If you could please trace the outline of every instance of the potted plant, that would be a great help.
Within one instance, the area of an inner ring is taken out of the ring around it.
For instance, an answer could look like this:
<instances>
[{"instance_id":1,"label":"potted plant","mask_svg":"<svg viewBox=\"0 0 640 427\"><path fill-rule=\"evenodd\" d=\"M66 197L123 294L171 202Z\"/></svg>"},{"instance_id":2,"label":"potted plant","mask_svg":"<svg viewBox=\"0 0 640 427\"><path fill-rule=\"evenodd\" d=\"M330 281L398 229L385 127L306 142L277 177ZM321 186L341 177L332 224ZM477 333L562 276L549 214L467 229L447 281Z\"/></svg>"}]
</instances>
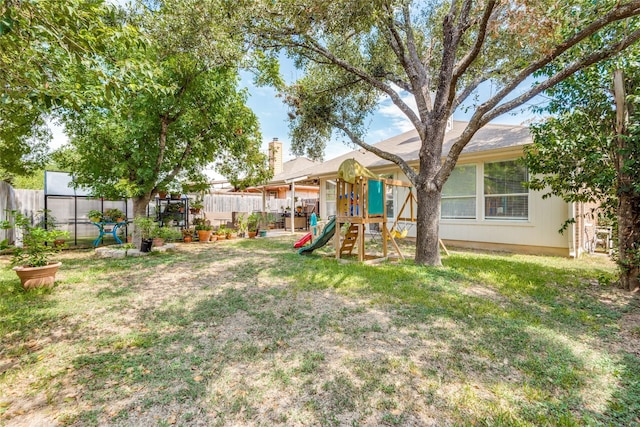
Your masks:
<instances>
[{"instance_id":1,"label":"potted plant","mask_svg":"<svg viewBox=\"0 0 640 427\"><path fill-rule=\"evenodd\" d=\"M194 223L196 233L198 234L198 238L201 243L209 241L212 231L212 227L209 222L202 218L196 218L193 223Z\"/></svg>"},{"instance_id":2,"label":"potted plant","mask_svg":"<svg viewBox=\"0 0 640 427\"><path fill-rule=\"evenodd\" d=\"M140 216L133 219L136 234L139 234L141 238L140 252L150 252L152 244L152 239L155 233L155 229L158 229L156 222L152 219L144 216Z\"/></svg>"},{"instance_id":3,"label":"potted plant","mask_svg":"<svg viewBox=\"0 0 640 427\"><path fill-rule=\"evenodd\" d=\"M179 230L174 229L170 227L156 227L153 231L152 237L153 246L159 247L164 245L165 241L177 240L175 239L180 238L181 234Z\"/></svg>"},{"instance_id":4,"label":"potted plant","mask_svg":"<svg viewBox=\"0 0 640 427\"><path fill-rule=\"evenodd\" d=\"M16 247L13 254L12 264L25 289L30 289L42 287L52 287L55 282L55 275L62 262L49 262L50 255L58 250L53 244L54 240L68 236L67 232L54 229L48 230L31 224L30 219L18 211L9 211L9 218L13 219L0 221L0 228L7 229L14 228L22 234L23 247Z\"/></svg>"},{"instance_id":5,"label":"potted plant","mask_svg":"<svg viewBox=\"0 0 640 427\"><path fill-rule=\"evenodd\" d=\"M52 214L50 209L41 209L38 213L35 219L35 225L38 227L43 228L47 230L57 230L56 218ZM58 248L65 246L65 239L61 236L53 240L53 245Z\"/></svg>"},{"instance_id":6,"label":"potted plant","mask_svg":"<svg viewBox=\"0 0 640 427\"><path fill-rule=\"evenodd\" d=\"M187 243L191 243L193 239L194 229L192 228L185 228L181 230L182 237L184 242Z\"/></svg>"},{"instance_id":7,"label":"potted plant","mask_svg":"<svg viewBox=\"0 0 640 427\"><path fill-rule=\"evenodd\" d=\"M246 214L239 214L236 221L236 225L237 235L240 237L245 237L246 234L248 229L248 219Z\"/></svg>"},{"instance_id":8,"label":"potted plant","mask_svg":"<svg viewBox=\"0 0 640 427\"><path fill-rule=\"evenodd\" d=\"M225 225L220 225L216 231L216 233L218 240L224 240L226 239L227 229Z\"/></svg>"},{"instance_id":9,"label":"potted plant","mask_svg":"<svg viewBox=\"0 0 640 427\"><path fill-rule=\"evenodd\" d=\"M125 215L123 211L117 208L110 208L105 211L104 216L105 219L110 222L114 222L118 223L126 221L125 220Z\"/></svg>"},{"instance_id":10,"label":"potted plant","mask_svg":"<svg viewBox=\"0 0 640 427\"><path fill-rule=\"evenodd\" d=\"M152 245L154 247L159 247L164 245L165 238L164 237L164 231L162 230L166 230L169 228L167 227L155 227L152 231L151 235Z\"/></svg>"},{"instance_id":11,"label":"potted plant","mask_svg":"<svg viewBox=\"0 0 640 427\"><path fill-rule=\"evenodd\" d=\"M184 208L184 202L171 203L170 201L164 209L162 216L162 220L165 225L169 224L172 221L179 221L183 218Z\"/></svg>"},{"instance_id":12,"label":"potted plant","mask_svg":"<svg viewBox=\"0 0 640 427\"><path fill-rule=\"evenodd\" d=\"M259 236L261 237L265 237L270 223L272 223L275 221L275 217L272 213L268 212L262 212L258 214L259 216L259 221L258 225L259 229Z\"/></svg>"},{"instance_id":13,"label":"potted plant","mask_svg":"<svg viewBox=\"0 0 640 427\"><path fill-rule=\"evenodd\" d=\"M102 222L103 217L103 213L99 210L92 210L88 211L87 216L90 220L92 222Z\"/></svg>"},{"instance_id":14,"label":"potted plant","mask_svg":"<svg viewBox=\"0 0 640 427\"><path fill-rule=\"evenodd\" d=\"M160 237L164 239L166 243L167 241L172 242L176 241L182 238L182 234L180 230L175 228L169 227L162 227L160 233Z\"/></svg>"},{"instance_id":15,"label":"potted plant","mask_svg":"<svg viewBox=\"0 0 640 427\"><path fill-rule=\"evenodd\" d=\"M249 238L255 238L258 233L260 220L260 214L256 212L253 212L248 216L247 221L247 226L248 234Z\"/></svg>"},{"instance_id":16,"label":"potted plant","mask_svg":"<svg viewBox=\"0 0 640 427\"><path fill-rule=\"evenodd\" d=\"M191 204L190 202L190 206L189 210L191 214L199 214L200 212L203 208L204 207L202 198L197 197Z\"/></svg>"}]
</instances>

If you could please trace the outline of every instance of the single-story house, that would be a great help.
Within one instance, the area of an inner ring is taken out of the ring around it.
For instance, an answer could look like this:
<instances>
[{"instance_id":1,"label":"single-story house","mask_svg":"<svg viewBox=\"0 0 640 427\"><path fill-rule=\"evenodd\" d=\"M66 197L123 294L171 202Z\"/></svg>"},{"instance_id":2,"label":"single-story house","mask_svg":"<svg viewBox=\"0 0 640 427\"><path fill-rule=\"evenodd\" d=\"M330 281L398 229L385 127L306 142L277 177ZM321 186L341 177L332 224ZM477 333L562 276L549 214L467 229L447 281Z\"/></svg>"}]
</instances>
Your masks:
<instances>
[{"instance_id":1,"label":"single-story house","mask_svg":"<svg viewBox=\"0 0 640 427\"><path fill-rule=\"evenodd\" d=\"M530 190L522 183L528 180L528 170L521 160L524 146L533 142L528 127L490 124L480 129L465 148L443 190L440 230L440 237L447 246L566 256L579 256L584 246L585 233L584 206L565 202L556 196L543 199L543 192ZM407 178L396 165L362 149L356 150L299 172L298 176L320 185L319 213L322 218L336 214L336 179L339 166L345 159L354 159L374 173L386 177L407 182ZM421 142L416 131L412 130L375 144L376 148L396 154L413 166L418 168L418 155ZM411 190L402 187L387 187L387 215L391 224ZM447 154L453 141L467 127L465 122L453 121L445 137L443 156ZM408 237L415 237L416 230L415 223L400 220L396 227L408 230ZM565 221L574 218L577 222L561 235L558 231Z\"/></svg>"},{"instance_id":2,"label":"single-story house","mask_svg":"<svg viewBox=\"0 0 640 427\"><path fill-rule=\"evenodd\" d=\"M299 157L290 160L283 163L282 171L274 175L272 179L266 184L260 187L256 187L247 189L248 192L264 192L267 200L276 199L283 199L288 201L288 206L293 208L296 203L294 198L298 198L300 204L304 200L318 200L319 188L317 183L307 182L296 185L296 178L300 177L300 172L319 164L307 158L303 157Z\"/></svg>"}]
</instances>

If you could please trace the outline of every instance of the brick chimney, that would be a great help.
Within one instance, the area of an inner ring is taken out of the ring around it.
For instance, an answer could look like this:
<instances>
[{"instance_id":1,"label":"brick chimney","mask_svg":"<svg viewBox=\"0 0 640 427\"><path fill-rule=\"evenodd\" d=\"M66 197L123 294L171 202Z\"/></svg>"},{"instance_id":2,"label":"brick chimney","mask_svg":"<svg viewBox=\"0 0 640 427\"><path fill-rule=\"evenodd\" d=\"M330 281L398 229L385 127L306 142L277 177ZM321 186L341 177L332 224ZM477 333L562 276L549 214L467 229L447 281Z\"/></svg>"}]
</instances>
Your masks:
<instances>
[{"instance_id":1,"label":"brick chimney","mask_svg":"<svg viewBox=\"0 0 640 427\"><path fill-rule=\"evenodd\" d=\"M269 165L273 172L274 176L277 175L283 171L283 161L282 146L282 142L278 141L278 138L274 138L269 144L268 152L269 158Z\"/></svg>"}]
</instances>

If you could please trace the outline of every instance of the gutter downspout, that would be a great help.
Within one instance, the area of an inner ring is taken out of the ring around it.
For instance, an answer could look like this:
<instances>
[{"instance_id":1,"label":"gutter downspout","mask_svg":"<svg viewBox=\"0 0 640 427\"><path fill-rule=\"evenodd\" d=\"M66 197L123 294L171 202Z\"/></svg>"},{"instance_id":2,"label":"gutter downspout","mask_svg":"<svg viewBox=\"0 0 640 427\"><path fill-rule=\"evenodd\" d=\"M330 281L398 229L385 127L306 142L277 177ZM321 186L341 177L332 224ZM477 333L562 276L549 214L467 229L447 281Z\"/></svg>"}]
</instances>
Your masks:
<instances>
[{"instance_id":1,"label":"gutter downspout","mask_svg":"<svg viewBox=\"0 0 640 427\"><path fill-rule=\"evenodd\" d=\"M291 194L292 202L291 204L292 208L290 212L291 228L292 235L295 231L295 214L296 210L295 205L295 182L294 180L291 184L292 193Z\"/></svg>"}]
</instances>

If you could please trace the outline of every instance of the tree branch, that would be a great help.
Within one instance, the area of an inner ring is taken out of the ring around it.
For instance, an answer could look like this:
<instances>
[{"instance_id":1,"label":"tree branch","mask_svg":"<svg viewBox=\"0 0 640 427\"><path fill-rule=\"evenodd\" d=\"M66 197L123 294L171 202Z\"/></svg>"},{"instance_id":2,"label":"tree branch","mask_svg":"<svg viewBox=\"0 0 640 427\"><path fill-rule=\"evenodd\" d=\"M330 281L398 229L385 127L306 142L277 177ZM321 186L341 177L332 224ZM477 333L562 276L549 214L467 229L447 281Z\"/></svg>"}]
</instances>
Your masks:
<instances>
[{"instance_id":1,"label":"tree branch","mask_svg":"<svg viewBox=\"0 0 640 427\"><path fill-rule=\"evenodd\" d=\"M614 9L605 15L595 20L586 27L555 47L550 53L533 62L517 74L512 81L503 88L493 97L479 107L474 115L484 116L487 112L491 110L529 76L538 71L581 42L588 37L594 34L609 24L623 19L638 15L640 12L640 0L634 0L629 3ZM519 105L515 104L512 108Z\"/></svg>"},{"instance_id":2,"label":"tree branch","mask_svg":"<svg viewBox=\"0 0 640 427\"><path fill-rule=\"evenodd\" d=\"M422 65L417 49L415 37L411 23L409 7L406 3L402 8L404 23L404 28L406 35L407 48L409 53L410 61L405 69L412 74L408 73L414 89L413 93L415 97L419 92L420 96L415 98L420 116L423 122L428 113L432 108L431 96L429 91L427 74L426 70Z\"/></svg>"},{"instance_id":3,"label":"tree branch","mask_svg":"<svg viewBox=\"0 0 640 427\"><path fill-rule=\"evenodd\" d=\"M333 120L333 125L344 132L351 140L355 144L376 155L381 158L389 161L397 165L415 186L418 176L416 172L412 167L408 165L406 161L400 157L396 155L379 149L372 145L368 144L358 137L355 133L351 131L345 123L337 120Z\"/></svg>"},{"instance_id":4,"label":"tree branch","mask_svg":"<svg viewBox=\"0 0 640 427\"><path fill-rule=\"evenodd\" d=\"M315 41L311 40L308 45L293 42L297 47L310 49L326 58L334 64L351 73L355 74L374 87L387 94L395 105L403 112L412 123L416 129L420 131L423 127L421 120L413 111L390 86L373 77L368 73L339 58Z\"/></svg>"},{"instance_id":5,"label":"tree branch","mask_svg":"<svg viewBox=\"0 0 640 427\"><path fill-rule=\"evenodd\" d=\"M509 111L523 104L535 96L546 90L580 70L588 67L621 51L640 40L640 29L638 29L618 43L595 52L572 63L546 80L515 99L500 105L484 115L480 123L483 125L496 117Z\"/></svg>"},{"instance_id":6,"label":"tree branch","mask_svg":"<svg viewBox=\"0 0 640 427\"><path fill-rule=\"evenodd\" d=\"M455 165L458 157L464 148L479 129L493 119L523 104L532 98L565 79L569 77L576 72L593 64L599 61L607 58L640 40L640 29L635 31L618 43L595 52L574 62L551 77L520 96L510 101L499 106L488 112L484 111L480 107L474 114L466 128L461 135L453 144L441 169L436 178L438 182L444 182Z\"/></svg>"},{"instance_id":7,"label":"tree branch","mask_svg":"<svg viewBox=\"0 0 640 427\"><path fill-rule=\"evenodd\" d=\"M451 112L455 111L456 108L461 105L463 101L469 97L478 87L482 83L489 80L493 76L494 76L497 70L490 70L477 76L465 87L457 94L451 105Z\"/></svg>"},{"instance_id":8,"label":"tree branch","mask_svg":"<svg viewBox=\"0 0 640 427\"><path fill-rule=\"evenodd\" d=\"M479 25L478 32L475 42L472 48L454 67L452 83L454 88L458 80L475 60L481 51L484 40L485 42L487 28L496 5L496 0L490 0L487 5Z\"/></svg>"},{"instance_id":9,"label":"tree branch","mask_svg":"<svg viewBox=\"0 0 640 427\"><path fill-rule=\"evenodd\" d=\"M403 42L402 38L396 28L395 20L393 14L393 10L386 3L384 7L388 15L386 20L387 24L388 33L386 33L386 38L393 51L400 62L404 69L408 69L410 65L410 59L408 58L404 49Z\"/></svg>"},{"instance_id":10,"label":"tree branch","mask_svg":"<svg viewBox=\"0 0 640 427\"><path fill-rule=\"evenodd\" d=\"M158 156L156 160L156 164L154 168L154 175L157 176L159 175L164 159L164 155L166 148L166 141L168 129L171 120L167 113L160 117L161 125L158 148Z\"/></svg>"}]
</instances>

